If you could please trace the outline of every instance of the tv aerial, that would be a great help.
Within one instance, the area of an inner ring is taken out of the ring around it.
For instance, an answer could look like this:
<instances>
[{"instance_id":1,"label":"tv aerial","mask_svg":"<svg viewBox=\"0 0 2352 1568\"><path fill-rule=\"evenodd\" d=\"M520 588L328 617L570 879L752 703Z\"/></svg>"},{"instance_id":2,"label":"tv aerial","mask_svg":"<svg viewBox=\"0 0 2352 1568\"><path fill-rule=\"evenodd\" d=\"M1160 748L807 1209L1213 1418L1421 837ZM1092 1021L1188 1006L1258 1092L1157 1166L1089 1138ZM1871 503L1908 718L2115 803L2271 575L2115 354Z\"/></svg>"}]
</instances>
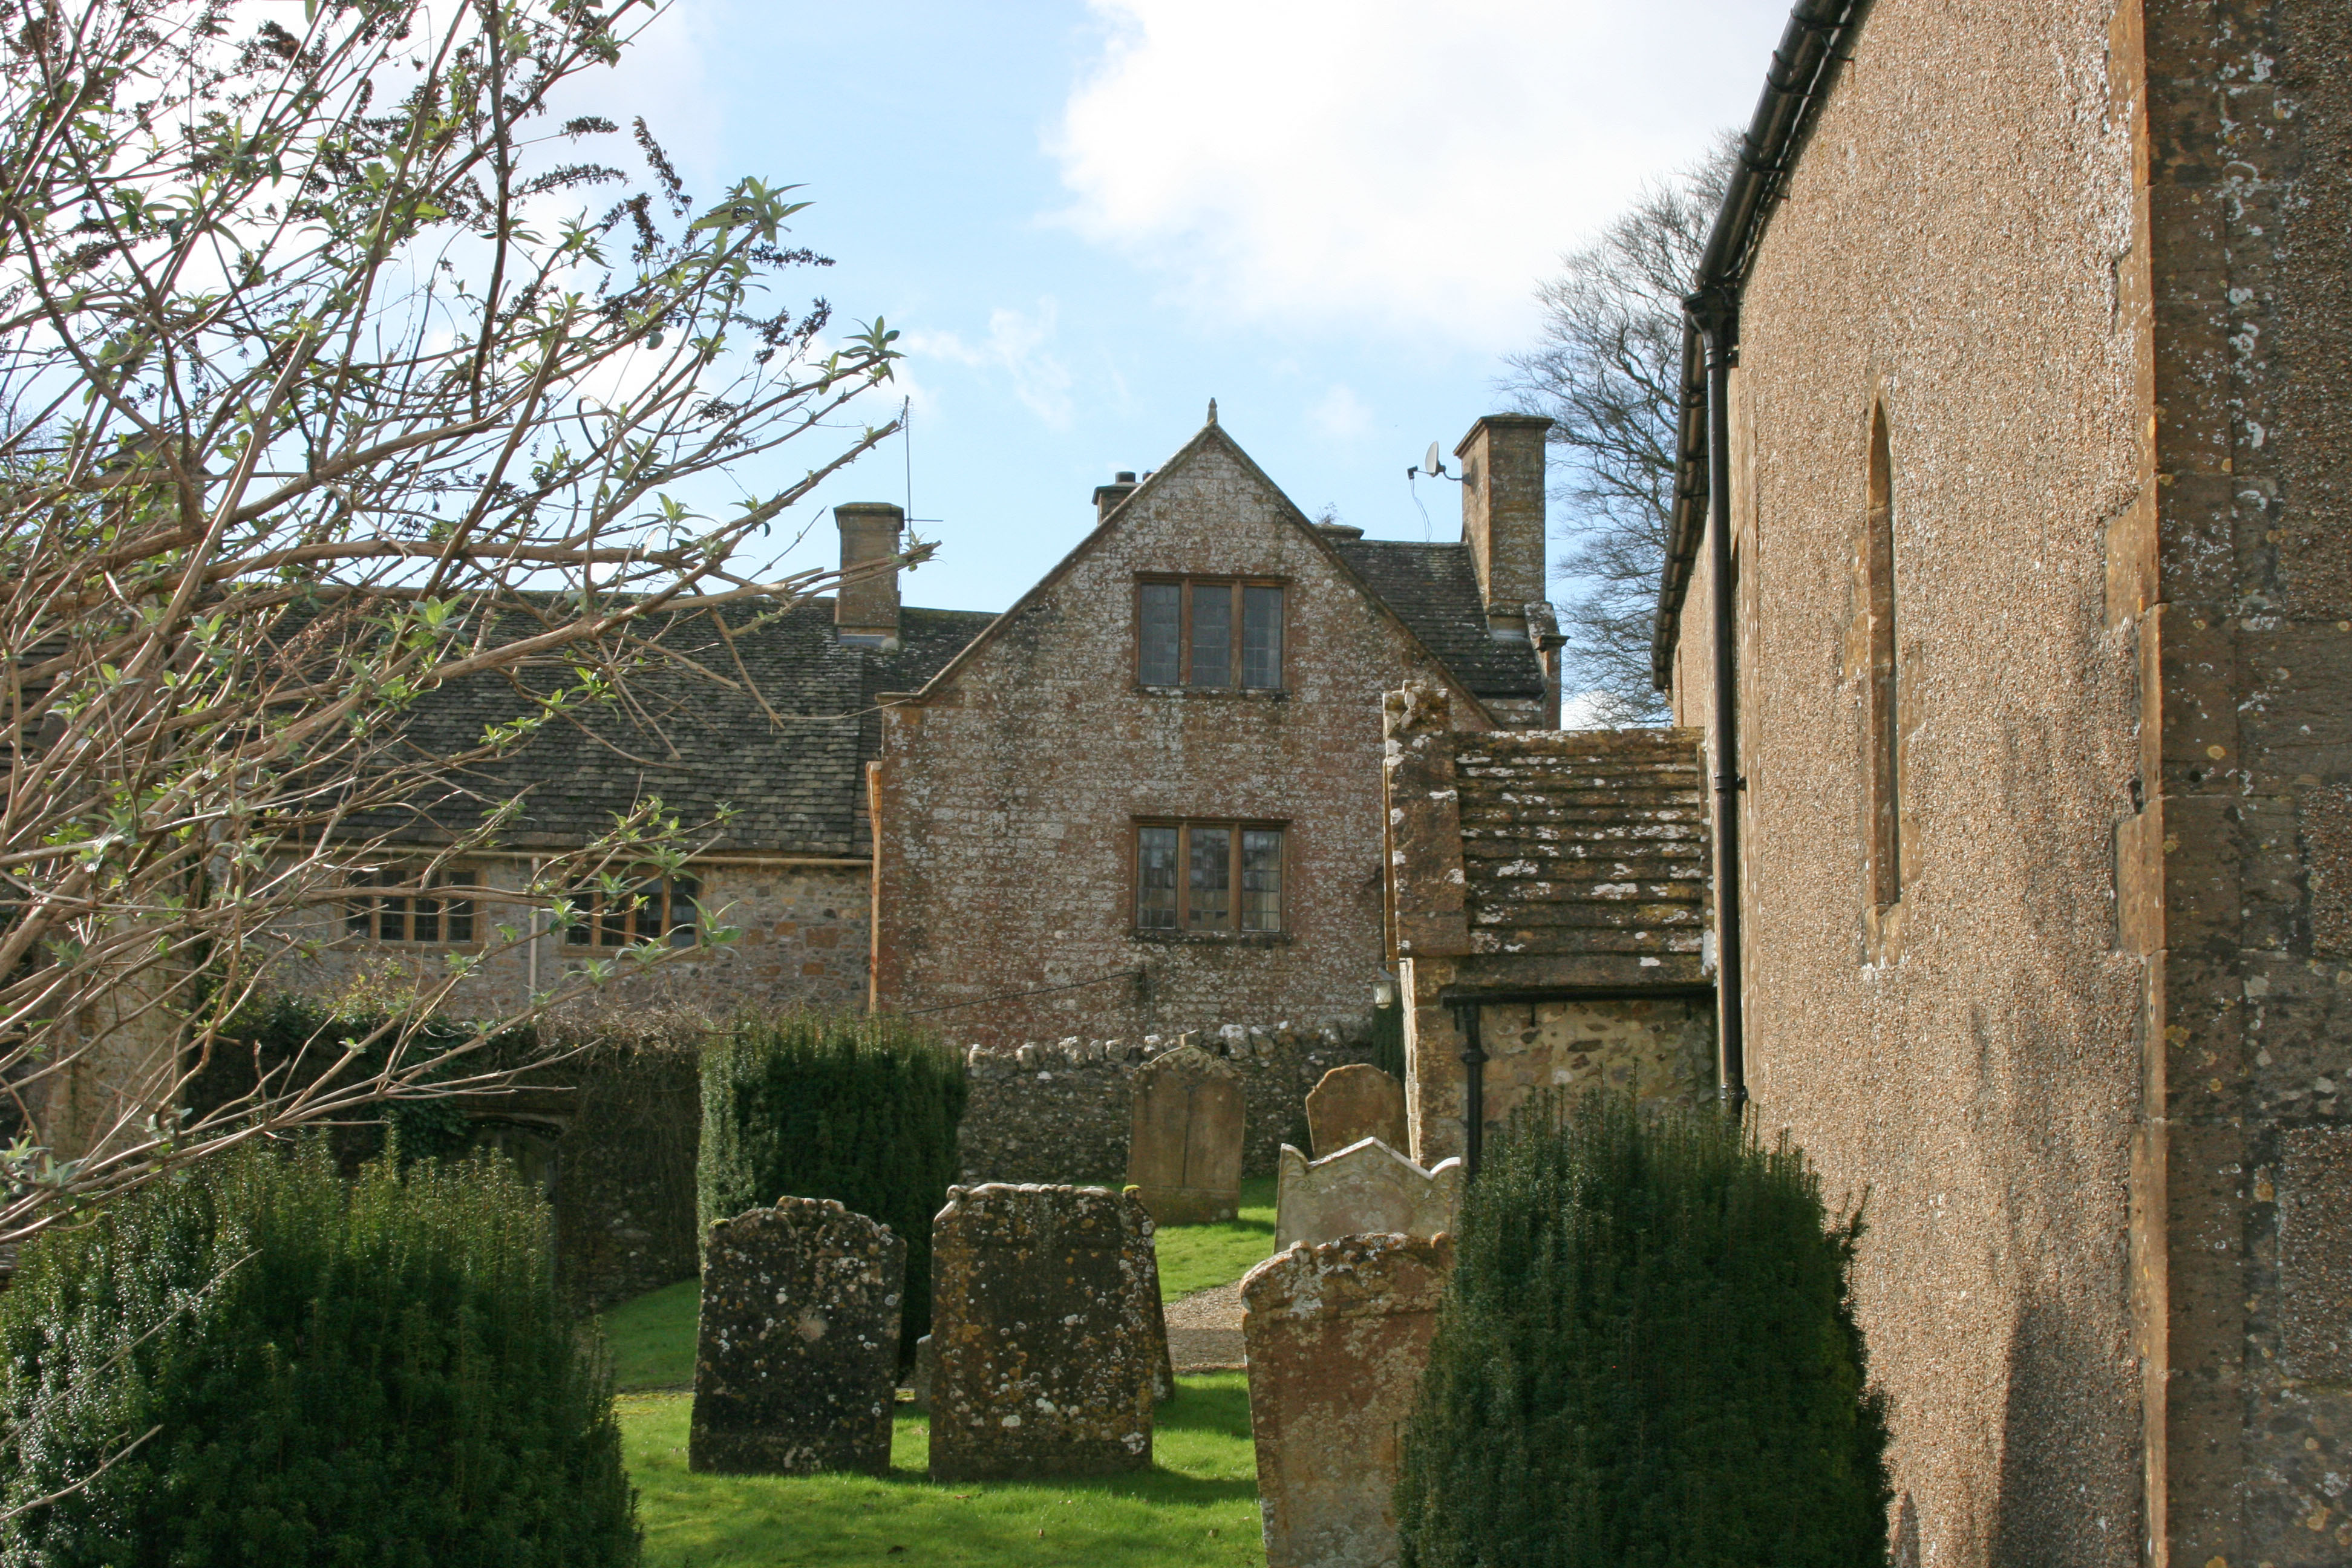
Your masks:
<instances>
[{"instance_id":1,"label":"tv aerial","mask_svg":"<svg viewBox=\"0 0 2352 1568\"><path fill-rule=\"evenodd\" d=\"M1408 468L1409 481L1417 476L1442 478L1462 483L1459 476L1447 472L1444 465L1440 443L1433 441L1429 446L1420 466Z\"/></svg>"}]
</instances>

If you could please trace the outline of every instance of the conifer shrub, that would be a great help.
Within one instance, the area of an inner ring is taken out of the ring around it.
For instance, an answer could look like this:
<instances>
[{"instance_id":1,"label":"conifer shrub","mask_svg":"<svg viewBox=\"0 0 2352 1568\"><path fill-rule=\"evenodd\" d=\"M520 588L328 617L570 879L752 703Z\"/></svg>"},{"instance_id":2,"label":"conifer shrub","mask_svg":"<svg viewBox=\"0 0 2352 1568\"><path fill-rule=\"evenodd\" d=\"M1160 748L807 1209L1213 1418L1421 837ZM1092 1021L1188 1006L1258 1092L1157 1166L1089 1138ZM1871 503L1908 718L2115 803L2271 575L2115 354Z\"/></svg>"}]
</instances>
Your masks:
<instances>
[{"instance_id":1,"label":"conifer shrub","mask_svg":"<svg viewBox=\"0 0 2352 1568\"><path fill-rule=\"evenodd\" d=\"M1884 1400L1867 1385L1864 1347L1846 1291L1861 1215L1829 1221L1814 1172L1786 1141L1766 1149L1711 1110L1649 1115L1623 1098L1597 1095L1532 1101L1501 1131L1465 1199L1455 1263L1404 1447L1397 1499L1405 1568L1879 1568L1886 1561Z\"/></svg>"},{"instance_id":2,"label":"conifer shrub","mask_svg":"<svg viewBox=\"0 0 2352 1568\"><path fill-rule=\"evenodd\" d=\"M86 1486L0 1525L0 1563L44 1568L366 1564L373 1568L612 1568L638 1562L638 1537L603 1355L560 1311L549 1271L544 1204L501 1162L371 1161L345 1180L321 1139L289 1156L258 1146L231 1152L131 1196L84 1224L50 1232L29 1245L13 1288L0 1297L0 1393L14 1453L0 1475L0 1507L12 1508L87 1479Z\"/></svg>"},{"instance_id":3,"label":"conifer shrub","mask_svg":"<svg viewBox=\"0 0 2352 1568\"><path fill-rule=\"evenodd\" d=\"M833 1200L890 1226L908 1245L899 1353L910 1362L916 1340L929 1330L930 1225L959 1170L957 1134L969 1094L962 1062L953 1049L899 1019L797 1012L740 1017L705 1047L702 1064L702 1114L698 1178L698 1228L788 1195Z\"/></svg>"}]
</instances>

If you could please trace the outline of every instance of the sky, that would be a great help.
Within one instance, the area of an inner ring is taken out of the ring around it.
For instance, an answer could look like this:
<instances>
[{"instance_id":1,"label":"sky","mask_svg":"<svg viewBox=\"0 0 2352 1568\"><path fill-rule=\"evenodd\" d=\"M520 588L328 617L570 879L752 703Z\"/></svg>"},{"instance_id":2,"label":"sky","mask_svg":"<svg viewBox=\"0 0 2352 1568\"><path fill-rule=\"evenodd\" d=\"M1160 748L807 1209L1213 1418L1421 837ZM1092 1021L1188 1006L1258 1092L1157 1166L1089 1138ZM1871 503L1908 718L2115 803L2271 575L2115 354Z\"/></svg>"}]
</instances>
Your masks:
<instances>
[{"instance_id":1,"label":"sky","mask_svg":"<svg viewBox=\"0 0 2352 1568\"><path fill-rule=\"evenodd\" d=\"M861 412L877 425L909 402L910 431L827 484L810 509L852 500L907 501L940 553L903 583L908 604L1001 610L1061 557L1093 524L1092 490L1119 469L1153 469L1195 434L1213 396L1225 427L1310 516L1330 510L1375 538L1458 538L1458 489L1405 474L1433 440L1450 451L1478 415L1499 408L1506 356L1537 342L1537 283L1646 183L1693 163L1718 128L1747 122L1787 11L1786 0L998 0L987 5L896 0L817 5L776 0L676 0L593 95L614 120L644 115L701 201L743 174L803 187L794 237L836 263L802 277L844 322L885 318L908 358ZM814 510L793 565L831 564L838 536Z\"/></svg>"}]
</instances>

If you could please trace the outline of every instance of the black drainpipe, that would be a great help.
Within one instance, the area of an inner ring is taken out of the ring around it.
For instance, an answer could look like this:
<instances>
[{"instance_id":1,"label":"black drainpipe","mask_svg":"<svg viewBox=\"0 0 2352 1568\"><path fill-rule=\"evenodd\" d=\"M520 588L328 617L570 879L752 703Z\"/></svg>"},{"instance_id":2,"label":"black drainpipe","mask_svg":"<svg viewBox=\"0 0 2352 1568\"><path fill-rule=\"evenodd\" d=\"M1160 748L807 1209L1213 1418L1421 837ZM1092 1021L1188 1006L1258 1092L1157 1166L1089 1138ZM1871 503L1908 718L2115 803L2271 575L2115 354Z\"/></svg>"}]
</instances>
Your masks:
<instances>
[{"instance_id":1,"label":"black drainpipe","mask_svg":"<svg viewBox=\"0 0 2352 1568\"><path fill-rule=\"evenodd\" d=\"M1704 342L1707 394L1710 548L1714 680L1713 741L1716 807L1715 865L1716 976L1718 1008L1718 1099L1725 1110L1737 1120L1747 1103L1743 1022L1739 865L1739 792L1745 785L1738 770L1734 565L1730 537L1727 375L1737 345L1737 299L1727 289L1713 289L1693 296L1685 306Z\"/></svg>"},{"instance_id":2,"label":"black drainpipe","mask_svg":"<svg viewBox=\"0 0 2352 1568\"><path fill-rule=\"evenodd\" d=\"M1719 1032L1719 1101L1735 1118L1748 1099L1745 1061L1738 844L1740 793L1729 506L1728 371L1737 357L1740 297L1758 244L1871 0L1796 0L1740 149L1739 160L1707 238L1686 310L1675 502L1653 649L1654 681L1665 689L1683 600L1697 552L1699 504L1704 501L1713 579L1716 938ZM1704 438L1693 424L1704 412ZM1703 398L1692 378L1704 374Z\"/></svg>"},{"instance_id":3,"label":"black drainpipe","mask_svg":"<svg viewBox=\"0 0 2352 1568\"><path fill-rule=\"evenodd\" d=\"M1457 1025L1464 1034L1465 1047L1459 1058L1465 1067L1464 1100L1465 1129L1464 1161L1465 1175L1475 1176L1481 1163L1483 1139L1483 1064L1487 1059L1482 1047L1481 1021L1482 1005L1475 999L1455 1005L1454 1011Z\"/></svg>"}]
</instances>

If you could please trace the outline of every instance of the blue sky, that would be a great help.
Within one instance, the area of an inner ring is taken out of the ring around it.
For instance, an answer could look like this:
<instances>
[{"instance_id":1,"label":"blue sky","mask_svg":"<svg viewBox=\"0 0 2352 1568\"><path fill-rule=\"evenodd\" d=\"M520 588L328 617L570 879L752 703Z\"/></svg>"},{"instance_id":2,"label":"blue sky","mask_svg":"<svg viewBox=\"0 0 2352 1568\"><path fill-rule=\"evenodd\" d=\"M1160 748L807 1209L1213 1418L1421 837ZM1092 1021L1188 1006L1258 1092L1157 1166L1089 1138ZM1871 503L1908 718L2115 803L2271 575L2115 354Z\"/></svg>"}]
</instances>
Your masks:
<instances>
[{"instance_id":1,"label":"blue sky","mask_svg":"<svg viewBox=\"0 0 2352 1568\"><path fill-rule=\"evenodd\" d=\"M1786 0L1409 4L1392 0L1112 0L974 5L893 0L820 6L763 0L677 0L596 97L616 120L645 114L703 199L741 174L804 186L798 237L838 263L811 279L844 320L886 316L909 352L900 390L878 393L867 416L880 423L901 391L913 401L913 506L942 552L904 584L910 604L1002 609L1075 542L1091 523L1090 489L1119 468L1152 468L1192 436L1213 395L1225 426L1310 515L1328 506L1376 537L1457 536L1457 492L1423 482L1426 524L1404 475L1432 439L1451 446L1495 397L1504 355L1535 338L1535 282L1647 180L1689 163L1718 127L1746 121L1786 12ZM906 499L905 450L896 442L830 485L818 502ZM835 546L830 522L816 517L795 563L823 565Z\"/></svg>"}]
</instances>

